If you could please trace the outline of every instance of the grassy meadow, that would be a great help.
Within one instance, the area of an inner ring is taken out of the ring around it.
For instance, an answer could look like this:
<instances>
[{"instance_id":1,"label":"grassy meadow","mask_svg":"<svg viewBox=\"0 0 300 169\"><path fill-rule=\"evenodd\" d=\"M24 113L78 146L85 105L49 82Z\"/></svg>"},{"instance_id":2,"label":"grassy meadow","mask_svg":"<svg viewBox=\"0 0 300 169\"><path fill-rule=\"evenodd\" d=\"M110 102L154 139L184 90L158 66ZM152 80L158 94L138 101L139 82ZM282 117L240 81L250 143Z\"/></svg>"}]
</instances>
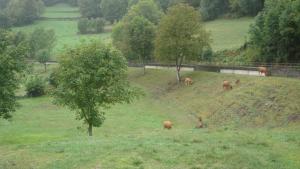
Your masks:
<instances>
[{"instance_id":1,"label":"grassy meadow","mask_svg":"<svg viewBox=\"0 0 300 169\"><path fill-rule=\"evenodd\" d=\"M21 106L14 114L12 121L0 121L0 168L7 169L34 168L49 169L53 168L58 169L155 169L247 169L293 169L300 168L300 132L299 128L300 92L300 81L295 79L251 77L202 72L184 73L184 76L191 76L194 80L194 85L187 87L183 85L177 86L175 80L175 72L168 70L148 70L146 75L142 76L142 70L130 68L129 73L129 78L133 85L140 87L146 95L130 104L116 105L107 111L105 124L100 128L95 128L93 137L87 137L86 126L79 121L75 121L75 114L64 108L53 105L51 98L47 96L40 98L25 98L18 100ZM222 91L222 80L227 79L233 81L238 78L242 80L240 86L234 86L234 90L226 92ZM192 113L203 117L206 128L202 129L195 129L196 120ZM165 120L171 120L175 127L171 130L164 130L161 123ZM34 70L39 73L43 67Z\"/></svg>"},{"instance_id":2,"label":"grassy meadow","mask_svg":"<svg viewBox=\"0 0 300 169\"><path fill-rule=\"evenodd\" d=\"M183 77L192 77L193 85L187 87L183 84L177 85L175 70L148 70L143 76L143 70L136 68L128 68L128 78L132 85L140 88L146 94L129 104L117 104L107 110L105 123L99 128L94 128L93 138L88 136L86 125L76 119L75 113L65 108L53 104L53 99L48 95L37 98L26 98L23 84L17 92L19 106L11 121L0 120L0 169L300 169L300 80L296 79L272 77L259 77L203 72L182 72ZM63 18L75 18L80 16L78 8L62 4L47 8L43 16L50 19L40 20L31 25L20 27L12 29L30 32L35 28L42 27L55 30L57 38L53 59L62 52L65 46L73 46L83 41L87 41L91 39L101 39L107 43L111 42L111 25L107 25L104 34L78 35L77 20L59 20ZM253 18L241 18L239 19L220 19L205 23L206 29L211 32L211 36L213 40L212 46L215 51L240 47L246 41L249 25L253 22ZM57 65L49 65L46 73L41 64L33 63L32 74L42 75L47 80L51 71ZM239 78L241 83L233 86L233 91L224 91L222 87L223 80L229 80L233 84ZM162 122L168 119L175 124L171 130L163 129ZM196 129L197 121L196 116L201 116L205 125L204 129Z\"/></svg>"}]
</instances>

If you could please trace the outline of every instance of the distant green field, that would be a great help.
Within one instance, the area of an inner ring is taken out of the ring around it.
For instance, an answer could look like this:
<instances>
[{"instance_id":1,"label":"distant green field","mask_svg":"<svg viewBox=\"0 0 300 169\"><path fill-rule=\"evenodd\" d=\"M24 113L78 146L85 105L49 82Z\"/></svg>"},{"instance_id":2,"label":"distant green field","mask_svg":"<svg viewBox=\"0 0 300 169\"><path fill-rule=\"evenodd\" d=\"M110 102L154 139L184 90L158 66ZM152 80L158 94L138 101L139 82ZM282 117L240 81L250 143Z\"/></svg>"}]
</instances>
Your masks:
<instances>
[{"instance_id":1,"label":"distant green field","mask_svg":"<svg viewBox=\"0 0 300 169\"><path fill-rule=\"evenodd\" d=\"M81 41L93 39L101 39L104 41L110 41L110 33L95 34L87 35L80 35L76 32L78 32L77 27L77 22L75 21L61 21L46 20L42 21L38 21L36 22L32 25L22 27L14 28L14 30L21 30L26 32L30 32L34 29L38 27L43 27L49 29L54 29L55 31L57 40L56 41L56 45L54 49L54 55L56 55L63 51L63 49L65 45L70 46L77 44Z\"/></svg>"},{"instance_id":2,"label":"distant green field","mask_svg":"<svg viewBox=\"0 0 300 169\"><path fill-rule=\"evenodd\" d=\"M53 105L51 97L31 98L19 99L20 106L11 122L0 120L0 169L127 169L296 169L300 168L300 122L296 115L300 107L298 103L300 96L300 81L295 79L253 77L202 72L184 73L184 75L192 77L195 83L191 86L177 86L175 82L175 72L163 70L148 70L146 75L142 76L142 70L136 69L130 69L129 78L132 83L143 89L146 95L130 104L116 105L106 114L106 120L103 126L94 130L94 135L91 139L87 136L86 127L80 122L75 120L75 114L64 108ZM233 91L224 92L222 88L223 79L232 80L241 79L241 84L234 87ZM207 127L203 129L195 129L196 119L191 113L201 115ZM171 120L175 127L171 130L164 130L161 123L165 120ZM37 68L38 73L43 69Z\"/></svg>"},{"instance_id":3,"label":"distant green field","mask_svg":"<svg viewBox=\"0 0 300 169\"><path fill-rule=\"evenodd\" d=\"M59 4L49 7L46 8L44 14L43 13L42 17L53 18L67 18L78 17L82 16L80 15L78 7L72 7L66 4Z\"/></svg>"},{"instance_id":4,"label":"distant green field","mask_svg":"<svg viewBox=\"0 0 300 169\"><path fill-rule=\"evenodd\" d=\"M217 51L220 50L236 48L240 47L245 41L248 33L249 25L253 22L253 18L242 18L238 19L221 19L205 23L207 30L211 33L211 37L213 41L212 46L213 50ZM83 40L97 39L101 39L105 42L111 42L110 32L112 26L107 26L107 33L88 35L78 35L77 25L77 21L70 21L48 20L42 20L34 23L34 24L22 27L14 28L14 30L22 30L28 32L32 31L35 27L43 27L49 29L54 29L56 33L57 39L56 45L54 49L54 54L53 59L62 51L65 45L72 46L78 43ZM75 7L71 7L65 4L59 4L51 7L47 7L43 16L43 17L56 18L80 17L79 9Z\"/></svg>"},{"instance_id":5,"label":"distant green field","mask_svg":"<svg viewBox=\"0 0 300 169\"><path fill-rule=\"evenodd\" d=\"M213 21L207 22L205 23L206 27L207 30L210 31L213 41L212 46L213 50L217 51L220 50L237 48L241 46L241 45L245 43L249 31L249 27L251 23L253 23L254 19L252 18L241 18L239 19L221 19Z\"/></svg>"}]
</instances>

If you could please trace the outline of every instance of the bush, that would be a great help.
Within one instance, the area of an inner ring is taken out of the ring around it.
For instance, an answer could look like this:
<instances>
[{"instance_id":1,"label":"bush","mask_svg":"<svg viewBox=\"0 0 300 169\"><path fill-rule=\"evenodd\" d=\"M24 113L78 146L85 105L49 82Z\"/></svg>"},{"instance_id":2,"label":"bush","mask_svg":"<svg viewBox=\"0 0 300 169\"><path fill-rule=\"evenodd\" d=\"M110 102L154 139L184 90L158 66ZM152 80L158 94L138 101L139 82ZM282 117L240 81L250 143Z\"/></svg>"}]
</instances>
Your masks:
<instances>
[{"instance_id":1,"label":"bush","mask_svg":"<svg viewBox=\"0 0 300 169\"><path fill-rule=\"evenodd\" d=\"M32 97L36 97L41 96L45 94L45 84L44 80L40 77L36 76L30 76L27 80L25 87L26 87L26 92L27 96Z\"/></svg>"},{"instance_id":2,"label":"bush","mask_svg":"<svg viewBox=\"0 0 300 169\"><path fill-rule=\"evenodd\" d=\"M86 18L82 18L84 19L80 19L78 22L78 29L81 34L86 34L88 29L88 24L89 20Z\"/></svg>"},{"instance_id":3,"label":"bush","mask_svg":"<svg viewBox=\"0 0 300 169\"><path fill-rule=\"evenodd\" d=\"M96 18L98 19L95 19L94 23L95 21L95 29L96 33L100 33L104 31L105 21L105 20L101 18Z\"/></svg>"},{"instance_id":4,"label":"bush","mask_svg":"<svg viewBox=\"0 0 300 169\"><path fill-rule=\"evenodd\" d=\"M57 75L57 71L53 71L50 75L48 79L49 84L54 87L57 87L58 85Z\"/></svg>"}]
</instances>

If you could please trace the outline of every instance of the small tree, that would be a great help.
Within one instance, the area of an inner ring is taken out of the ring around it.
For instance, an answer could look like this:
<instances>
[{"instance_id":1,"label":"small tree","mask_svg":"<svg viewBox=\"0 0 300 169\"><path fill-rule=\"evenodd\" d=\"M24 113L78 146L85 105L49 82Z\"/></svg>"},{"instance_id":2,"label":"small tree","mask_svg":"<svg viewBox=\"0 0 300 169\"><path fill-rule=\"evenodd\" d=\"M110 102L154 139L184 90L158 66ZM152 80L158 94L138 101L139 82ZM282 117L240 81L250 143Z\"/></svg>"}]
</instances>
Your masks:
<instances>
[{"instance_id":1,"label":"small tree","mask_svg":"<svg viewBox=\"0 0 300 169\"><path fill-rule=\"evenodd\" d=\"M198 56L202 53L202 49L207 46L209 46L209 34L205 30L202 25L203 25L200 21L201 19L199 13L189 6L185 4L179 4L174 6L169 9L166 16L162 18L158 29L155 47L157 59L163 61L172 61L176 63L177 77L178 84L180 81L180 72L183 61L188 61L197 60Z\"/></svg>"},{"instance_id":2,"label":"small tree","mask_svg":"<svg viewBox=\"0 0 300 169\"><path fill-rule=\"evenodd\" d=\"M88 26L89 20L86 18L82 18L84 19L80 19L78 22L78 29L81 34L86 34L88 31Z\"/></svg>"},{"instance_id":3,"label":"small tree","mask_svg":"<svg viewBox=\"0 0 300 169\"><path fill-rule=\"evenodd\" d=\"M95 32L98 33L102 33L104 31L105 21L105 20L101 18L97 18L94 20L95 24Z\"/></svg>"},{"instance_id":4,"label":"small tree","mask_svg":"<svg viewBox=\"0 0 300 169\"><path fill-rule=\"evenodd\" d=\"M112 23L114 23L114 21L118 21L126 14L128 6L128 1L126 0L102 0L101 3L101 9L103 13L104 18Z\"/></svg>"},{"instance_id":5,"label":"small tree","mask_svg":"<svg viewBox=\"0 0 300 169\"><path fill-rule=\"evenodd\" d=\"M58 85L54 92L54 96L57 103L66 106L77 113L77 119L82 120L88 125L88 131L90 136L92 136L92 128L101 126L105 119L105 110L114 104L118 103L129 102L136 96L136 92L131 88L126 78L127 64L120 52L109 46L106 46L98 42L93 42L90 44L82 44L76 48L67 51L60 60L57 72L57 79Z\"/></svg>"},{"instance_id":6,"label":"small tree","mask_svg":"<svg viewBox=\"0 0 300 169\"><path fill-rule=\"evenodd\" d=\"M39 50L36 55L37 57L38 62L39 62L44 65L45 72L47 72L47 62L49 61L50 57L50 51L46 49L41 49L43 50Z\"/></svg>"},{"instance_id":7,"label":"small tree","mask_svg":"<svg viewBox=\"0 0 300 169\"><path fill-rule=\"evenodd\" d=\"M30 53L31 57L36 59L39 60L39 58L37 58L37 54L42 50L48 51L50 53L52 50L54 46L56 39L54 30L50 29L51 30L47 30L43 28L37 28L30 34L29 41L30 49Z\"/></svg>"},{"instance_id":8,"label":"small tree","mask_svg":"<svg viewBox=\"0 0 300 169\"><path fill-rule=\"evenodd\" d=\"M136 16L129 22L128 27L129 37L128 35L129 41L129 45L131 49L131 50L135 56L138 56L139 61L143 64L144 68L144 75L145 73L145 64L146 60L151 58L152 53L154 49L155 28L154 24L153 24L149 21L143 17L139 16Z\"/></svg>"}]
</instances>

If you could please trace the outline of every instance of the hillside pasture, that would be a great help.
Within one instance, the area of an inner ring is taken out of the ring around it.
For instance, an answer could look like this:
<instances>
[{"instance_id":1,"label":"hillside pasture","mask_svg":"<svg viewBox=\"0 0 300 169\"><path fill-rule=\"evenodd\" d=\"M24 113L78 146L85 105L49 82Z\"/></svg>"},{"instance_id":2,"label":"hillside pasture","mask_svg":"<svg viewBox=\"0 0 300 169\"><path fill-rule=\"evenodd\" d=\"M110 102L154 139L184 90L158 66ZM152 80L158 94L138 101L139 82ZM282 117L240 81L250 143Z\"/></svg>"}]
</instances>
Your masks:
<instances>
[{"instance_id":1,"label":"hillside pasture","mask_svg":"<svg viewBox=\"0 0 300 169\"><path fill-rule=\"evenodd\" d=\"M131 104L117 105L108 111L104 125L100 128L94 129L94 137L87 137L86 126L75 120L75 114L64 108L53 105L51 97L33 98L25 98L18 100L21 106L14 115L12 122L0 120L0 168L9 169L29 168L90 169L98 168L109 169L141 168L150 169L204 169L208 168L217 169L223 168L240 169L264 168L269 169L278 168L291 169L300 168L299 156L300 146L299 120L290 118L300 110L298 102L300 97L300 81L295 79L252 77L201 72L185 72L184 77L192 77L195 83L191 86L176 85L175 72L168 70L148 70L144 77L141 69L129 69L129 78L133 85L140 87L146 94ZM224 79L232 81L238 79L242 80L240 86L235 86L232 91L225 92L222 88L222 83ZM202 129L195 129L196 121L194 114L202 116L206 127ZM166 120L171 120L174 124L173 130L164 130L162 122ZM43 70L37 67L36 71Z\"/></svg>"}]
</instances>

